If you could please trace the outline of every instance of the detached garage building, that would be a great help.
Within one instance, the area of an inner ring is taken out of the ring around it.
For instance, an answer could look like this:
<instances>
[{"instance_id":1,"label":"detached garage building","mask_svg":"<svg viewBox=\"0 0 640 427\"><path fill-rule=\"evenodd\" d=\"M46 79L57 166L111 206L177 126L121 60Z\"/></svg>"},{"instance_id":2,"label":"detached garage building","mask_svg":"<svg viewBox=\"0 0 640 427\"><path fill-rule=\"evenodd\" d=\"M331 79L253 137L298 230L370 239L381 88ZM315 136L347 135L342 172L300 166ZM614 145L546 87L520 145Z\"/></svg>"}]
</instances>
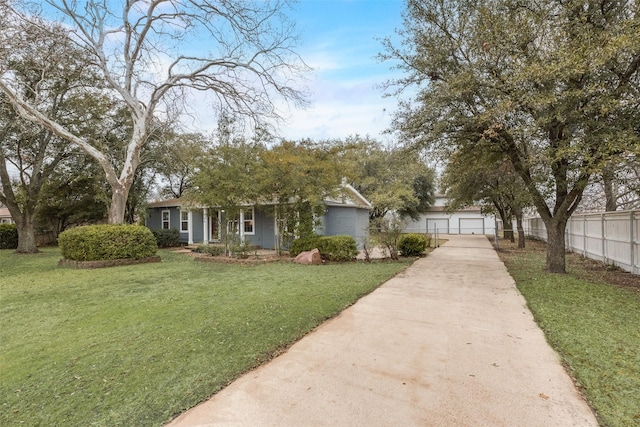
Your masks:
<instances>
[{"instance_id":1,"label":"detached garage building","mask_svg":"<svg viewBox=\"0 0 640 427\"><path fill-rule=\"evenodd\" d=\"M415 221L411 220L406 224L404 231L408 233L433 233L437 230L438 234L494 234L496 223L494 215L483 215L479 206L472 206L451 212L447 212L445 207L447 201L445 196L437 195L433 206L421 214L419 219Z\"/></svg>"}]
</instances>

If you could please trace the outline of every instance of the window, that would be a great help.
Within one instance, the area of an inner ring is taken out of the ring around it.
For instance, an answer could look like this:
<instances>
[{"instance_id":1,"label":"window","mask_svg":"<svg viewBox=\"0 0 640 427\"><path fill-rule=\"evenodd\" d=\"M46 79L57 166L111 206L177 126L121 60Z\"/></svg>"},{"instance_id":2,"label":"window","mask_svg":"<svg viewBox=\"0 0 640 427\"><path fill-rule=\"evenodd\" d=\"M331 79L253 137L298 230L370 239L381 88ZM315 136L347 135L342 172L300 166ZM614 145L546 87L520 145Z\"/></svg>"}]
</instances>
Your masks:
<instances>
[{"instance_id":1,"label":"window","mask_svg":"<svg viewBox=\"0 0 640 427\"><path fill-rule=\"evenodd\" d=\"M243 216L244 222L243 227L245 235L246 234L254 234L254 209L252 208L251 210L247 210L243 211L244 215Z\"/></svg>"},{"instance_id":2,"label":"window","mask_svg":"<svg viewBox=\"0 0 640 427\"><path fill-rule=\"evenodd\" d=\"M181 223L180 228L181 232L188 232L189 230L189 215L188 211L180 211L180 215Z\"/></svg>"},{"instance_id":3,"label":"window","mask_svg":"<svg viewBox=\"0 0 640 427\"><path fill-rule=\"evenodd\" d=\"M168 210L163 210L162 213L162 229L169 229L170 227L170 211Z\"/></svg>"}]
</instances>

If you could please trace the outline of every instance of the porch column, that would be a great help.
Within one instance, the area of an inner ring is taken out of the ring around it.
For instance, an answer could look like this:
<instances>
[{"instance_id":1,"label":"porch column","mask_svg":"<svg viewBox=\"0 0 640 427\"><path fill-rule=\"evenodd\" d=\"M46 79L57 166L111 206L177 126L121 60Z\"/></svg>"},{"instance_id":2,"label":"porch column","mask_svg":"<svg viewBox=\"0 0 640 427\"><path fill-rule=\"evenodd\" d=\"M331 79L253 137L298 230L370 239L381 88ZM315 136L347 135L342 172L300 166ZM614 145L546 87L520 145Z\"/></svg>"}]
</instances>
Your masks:
<instances>
[{"instance_id":1,"label":"porch column","mask_svg":"<svg viewBox=\"0 0 640 427\"><path fill-rule=\"evenodd\" d=\"M192 211L188 211L188 244L191 245L194 243L193 238L193 216Z\"/></svg>"},{"instance_id":2,"label":"porch column","mask_svg":"<svg viewBox=\"0 0 640 427\"><path fill-rule=\"evenodd\" d=\"M209 241L210 236L208 224L209 226L208 209L209 208L203 208L203 244L208 245Z\"/></svg>"},{"instance_id":3,"label":"porch column","mask_svg":"<svg viewBox=\"0 0 640 427\"><path fill-rule=\"evenodd\" d=\"M274 248L279 254L280 250L279 230L278 221L278 214L276 209L276 213L274 216Z\"/></svg>"},{"instance_id":4,"label":"porch column","mask_svg":"<svg viewBox=\"0 0 640 427\"><path fill-rule=\"evenodd\" d=\"M239 217L239 225L238 223L239 230L240 242L243 243L244 241L244 214L243 210L240 210Z\"/></svg>"}]
</instances>

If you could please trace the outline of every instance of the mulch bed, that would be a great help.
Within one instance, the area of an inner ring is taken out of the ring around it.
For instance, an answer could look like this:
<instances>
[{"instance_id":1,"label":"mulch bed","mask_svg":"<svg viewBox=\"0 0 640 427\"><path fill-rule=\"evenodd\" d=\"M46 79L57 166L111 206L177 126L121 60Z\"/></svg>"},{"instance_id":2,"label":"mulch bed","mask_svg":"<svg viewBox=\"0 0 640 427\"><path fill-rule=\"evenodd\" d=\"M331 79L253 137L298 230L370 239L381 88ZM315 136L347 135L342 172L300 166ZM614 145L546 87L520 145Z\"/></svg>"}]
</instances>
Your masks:
<instances>
[{"instance_id":1,"label":"mulch bed","mask_svg":"<svg viewBox=\"0 0 640 427\"><path fill-rule=\"evenodd\" d=\"M220 256L214 256L204 253L193 252L191 249L182 247L182 248L175 249L175 252L181 253L193 257L195 261L204 262L211 262L227 264L253 265L282 261L290 261L293 259L288 256L279 256L273 251L265 251L257 255L251 255L246 258L231 257L222 255Z\"/></svg>"}]
</instances>

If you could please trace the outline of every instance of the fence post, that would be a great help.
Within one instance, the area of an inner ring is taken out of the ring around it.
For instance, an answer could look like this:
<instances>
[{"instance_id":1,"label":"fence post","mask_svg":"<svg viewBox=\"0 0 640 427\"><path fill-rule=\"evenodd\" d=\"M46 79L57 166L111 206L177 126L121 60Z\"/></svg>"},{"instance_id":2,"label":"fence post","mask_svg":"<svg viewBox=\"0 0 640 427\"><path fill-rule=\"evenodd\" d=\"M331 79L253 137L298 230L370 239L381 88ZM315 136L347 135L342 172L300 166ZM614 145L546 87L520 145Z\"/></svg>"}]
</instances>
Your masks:
<instances>
[{"instance_id":1,"label":"fence post","mask_svg":"<svg viewBox=\"0 0 640 427\"><path fill-rule=\"evenodd\" d=\"M604 212L601 215L601 231L602 251L603 261L606 265L607 262L606 249L606 231L605 221L606 221Z\"/></svg>"},{"instance_id":2,"label":"fence post","mask_svg":"<svg viewBox=\"0 0 640 427\"><path fill-rule=\"evenodd\" d=\"M587 255L587 250L586 246L587 242L587 229L586 231L587 225L587 215L583 215L583 256L586 257Z\"/></svg>"},{"instance_id":3,"label":"fence post","mask_svg":"<svg viewBox=\"0 0 640 427\"><path fill-rule=\"evenodd\" d=\"M630 263L632 275L636 273L636 268L639 267L635 265L635 255L634 251L635 247L635 237L634 232L635 234L634 226L635 212L631 210L630 215L630 228L629 226L630 232Z\"/></svg>"}]
</instances>

